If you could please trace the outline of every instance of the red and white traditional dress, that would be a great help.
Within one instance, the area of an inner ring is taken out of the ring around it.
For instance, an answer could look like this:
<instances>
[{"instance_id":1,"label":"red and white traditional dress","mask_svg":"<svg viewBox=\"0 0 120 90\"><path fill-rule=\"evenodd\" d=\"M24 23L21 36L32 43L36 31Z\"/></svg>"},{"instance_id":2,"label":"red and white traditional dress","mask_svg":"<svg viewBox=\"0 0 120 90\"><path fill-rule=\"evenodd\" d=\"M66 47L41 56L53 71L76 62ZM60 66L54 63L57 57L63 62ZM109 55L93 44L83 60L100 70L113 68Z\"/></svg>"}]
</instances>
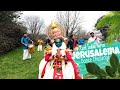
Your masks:
<instances>
[{"instance_id":1,"label":"red and white traditional dress","mask_svg":"<svg viewBox=\"0 0 120 90\"><path fill-rule=\"evenodd\" d=\"M71 53L70 55L69 51L67 51L65 43L63 42L61 47L59 48L55 46L57 45L53 44L52 51L52 53L50 54L46 54L43 60L41 60L39 67L39 74L38 78L41 79L81 79L81 77L79 75L80 72L78 71L78 67L77 65L72 58ZM57 58L56 54L58 49L60 49L60 55L62 59L63 57L63 60L61 60ZM54 56L56 56L53 60L49 60L49 58L51 55ZM65 56L67 59L64 59Z\"/></svg>"}]
</instances>

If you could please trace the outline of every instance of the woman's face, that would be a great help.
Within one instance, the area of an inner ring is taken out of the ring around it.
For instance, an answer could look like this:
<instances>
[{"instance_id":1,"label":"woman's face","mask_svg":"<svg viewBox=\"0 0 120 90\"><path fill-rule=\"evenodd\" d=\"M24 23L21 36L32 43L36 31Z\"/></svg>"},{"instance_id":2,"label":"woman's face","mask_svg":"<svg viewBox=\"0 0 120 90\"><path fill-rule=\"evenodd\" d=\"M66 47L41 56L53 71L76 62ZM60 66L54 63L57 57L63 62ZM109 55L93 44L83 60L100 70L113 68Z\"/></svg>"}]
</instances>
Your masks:
<instances>
[{"instance_id":1,"label":"woman's face","mask_svg":"<svg viewBox=\"0 0 120 90\"><path fill-rule=\"evenodd\" d=\"M72 39L75 39L75 36L73 34Z\"/></svg>"}]
</instances>

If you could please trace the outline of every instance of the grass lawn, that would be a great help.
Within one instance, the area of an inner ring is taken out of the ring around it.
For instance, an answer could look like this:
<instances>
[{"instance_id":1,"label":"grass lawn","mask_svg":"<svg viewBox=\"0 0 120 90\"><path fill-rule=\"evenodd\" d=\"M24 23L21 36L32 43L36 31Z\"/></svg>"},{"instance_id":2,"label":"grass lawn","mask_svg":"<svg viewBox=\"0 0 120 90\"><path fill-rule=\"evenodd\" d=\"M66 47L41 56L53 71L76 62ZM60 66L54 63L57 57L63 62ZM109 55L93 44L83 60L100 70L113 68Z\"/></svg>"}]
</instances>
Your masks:
<instances>
[{"instance_id":1,"label":"grass lawn","mask_svg":"<svg viewBox=\"0 0 120 90\"><path fill-rule=\"evenodd\" d=\"M22 59L23 51L22 47L20 47L16 49L5 54L0 56L0 79L38 79L38 74L39 64L42 59L43 59L43 55L44 51L40 52L37 51L37 47L35 47L35 51L32 55L32 59L24 61Z\"/></svg>"}]
</instances>

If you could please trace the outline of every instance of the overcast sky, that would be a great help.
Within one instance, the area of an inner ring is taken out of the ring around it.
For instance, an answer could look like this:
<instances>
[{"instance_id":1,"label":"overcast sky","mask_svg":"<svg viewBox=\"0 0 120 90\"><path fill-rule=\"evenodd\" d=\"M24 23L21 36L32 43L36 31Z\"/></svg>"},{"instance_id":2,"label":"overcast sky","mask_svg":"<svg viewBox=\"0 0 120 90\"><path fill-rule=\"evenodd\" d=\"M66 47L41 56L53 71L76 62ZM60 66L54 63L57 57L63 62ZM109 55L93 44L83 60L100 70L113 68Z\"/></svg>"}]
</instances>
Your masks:
<instances>
[{"instance_id":1,"label":"overcast sky","mask_svg":"<svg viewBox=\"0 0 120 90\"><path fill-rule=\"evenodd\" d=\"M81 11L80 14L83 18L84 22L82 24L83 29L87 31L87 32L92 30L93 29L95 24L100 17L107 13L106 11ZM48 26L51 22L51 20L55 20L56 15L57 11L23 11L23 15L21 17L23 20L25 16L28 16L35 15L39 16L44 19L46 25Z\"/></svg>"}]
</instances>

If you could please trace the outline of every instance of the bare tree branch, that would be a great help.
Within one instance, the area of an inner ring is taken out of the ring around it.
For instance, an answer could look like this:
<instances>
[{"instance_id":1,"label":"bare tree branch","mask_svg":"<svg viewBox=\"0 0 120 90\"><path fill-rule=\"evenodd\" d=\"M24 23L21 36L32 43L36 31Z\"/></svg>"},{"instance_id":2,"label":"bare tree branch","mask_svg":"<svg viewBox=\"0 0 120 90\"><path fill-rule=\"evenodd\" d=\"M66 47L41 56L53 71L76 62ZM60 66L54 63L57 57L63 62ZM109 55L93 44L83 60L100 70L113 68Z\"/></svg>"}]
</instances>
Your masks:
<instances>
[{"instance_id":1,"label":"bare tree branch","mask_svg":"<svg viewBox=\"0 0 120 90\"><path fill-rule=\"evenodd\" d=\"M29 31L33 34L37 35L42 34L42 33L44 29L43 29L45 25L44 20L42 19L38 16L27 16L25 19L25 23Z\"/></svg>"},{"instance_id":2,"label":"bare tree branch","mask_svg":"<svg viewBox=\"0 0 120 90\"><path fill-rule=\"evenodd\" d=\"M75 30L79 30L77 28L81 26L82 21L82 17L80 17L80 11L59 11L57 14L57 18L56 18L59 23L60 23L65 27L66 31L66 35L68 38L69 34L74 34L72 33L77 31Z\"/></svg>"}]
</instances>

